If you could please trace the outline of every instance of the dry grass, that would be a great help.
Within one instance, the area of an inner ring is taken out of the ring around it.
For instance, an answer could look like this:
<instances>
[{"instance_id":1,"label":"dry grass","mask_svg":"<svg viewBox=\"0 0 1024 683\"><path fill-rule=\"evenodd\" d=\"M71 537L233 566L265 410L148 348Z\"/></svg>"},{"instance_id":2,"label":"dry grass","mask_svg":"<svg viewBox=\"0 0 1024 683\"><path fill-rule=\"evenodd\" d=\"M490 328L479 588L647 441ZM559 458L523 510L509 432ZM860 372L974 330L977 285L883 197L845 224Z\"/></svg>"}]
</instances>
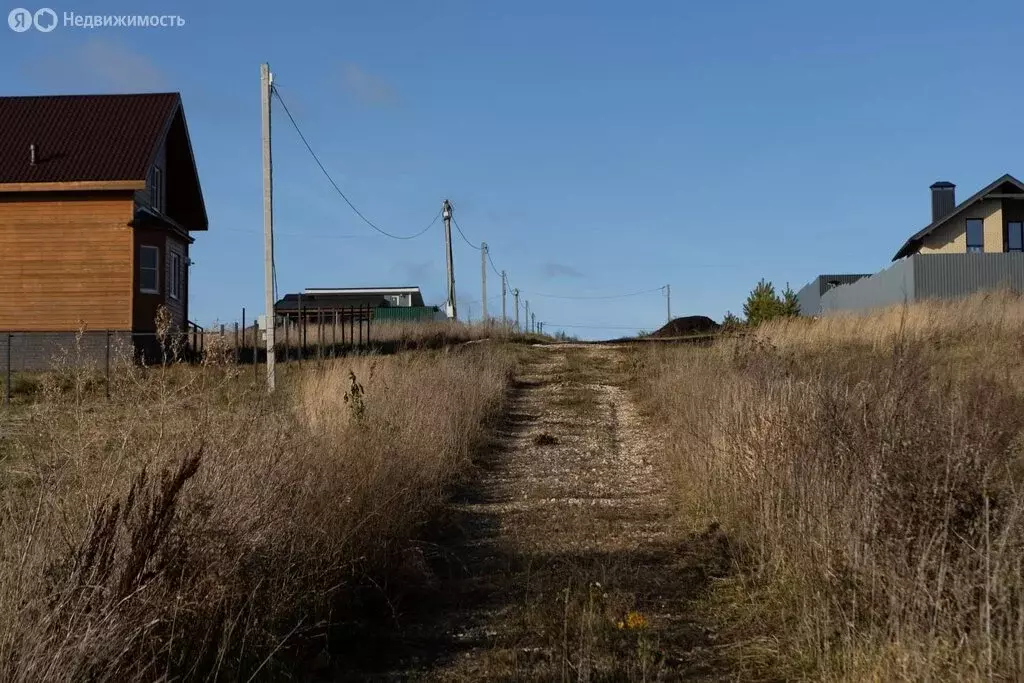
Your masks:
<instances>
[{"instance_id":1,"label":"dry grass","mask_svg":"<svg viewBox=\"0 0 1024 683\"><path fill-rule=\"evenodd\" d=\"M916 303L910 306L893 306L867 314L845 313L827 315L819 319L802 318L773 321L756 328L753 336L782 347L831 348L840 342L867 345L876 350L891 348L894 334L899 333L906 341L950 344L965 343L976 345L979 338L1005 339L1024 336L1024 299L1014 292L997 290L957 300L938 300Z\"/></svg>"},{"instance_id":2,"label":"dry grass","mask_svg":"<svg viewBox=\"0 0 1024 683\"><path fill-rule=\"evenodd\" d=\"M296 349L304 345L310 353L317 354L317 349L346 348L354 344L404 349L434 348L486 339L501 339L511 341L543 341L551 338L536 334L518 333L495 322L490 324L437 321L411 322L356 322L351 326L347 323L334 325L326 320L323 324L314 323L281 325L275 328L275 342L280 354L287 348ZM233 325L226 326L222 336L219 330L203 332L203 344L223 343L234 349L235 344L244 349L251 349L254 341L262 348L266 341L249 326L246 330L238 329L237 336Z\"/></svg>"},{"instance_id":3,"label":"dry grass","mask_svg":"<svg viewBox=\"0 0 1024 683\"><path fill-rule=\"evenodd\" d=\"M770 676L832 680L1020 680L1024 674L1024 459L1022 452L1024 397L1020 361L1024 303L1012 296L996 295L948 304L930 304L866 316L783 323L759 329L754 339L725 340L712 349L656 348L637 352L633 368L646 407L665 428L681 504L696 527L719 526L728 534L737 571L715 589L705 605L743 678Z\"/></svg>"},{"instance_id":4,"label":"dry grass","mask_svg":"<svg viewBox=\"0 0 1024 683\"><path fill-rule=\"evenodd\" d=\"M28 424L0 443L0 681L243 679L280 676L304 662L326 661L324 634L330 624L352 616L352 592L358 584L397 584L422 571L413 539L467 465L504 395L514 361L502 348L488 345L452 352L355 358L305 366L286 375L272 401L252 386L251 373L226 364L155 372L124 365L117 370L110 402L97 398L88 369L72 368L46 375Z\"/></svg>"}]
</instances>

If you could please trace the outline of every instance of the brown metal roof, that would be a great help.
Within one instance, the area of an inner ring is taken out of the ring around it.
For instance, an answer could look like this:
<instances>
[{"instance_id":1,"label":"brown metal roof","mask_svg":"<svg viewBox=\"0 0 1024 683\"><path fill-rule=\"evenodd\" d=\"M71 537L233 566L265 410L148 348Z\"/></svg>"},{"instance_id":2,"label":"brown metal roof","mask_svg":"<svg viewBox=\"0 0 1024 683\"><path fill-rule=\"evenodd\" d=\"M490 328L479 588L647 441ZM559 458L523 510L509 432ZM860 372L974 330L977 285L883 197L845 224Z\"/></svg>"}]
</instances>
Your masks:
<instances>
[{"instance_id":1,"label":"brown metal roof","mask_svg":"<svg viewBox=\"0 0 1024 683\"><path fill-rule=\"evenodd\" d=\"M181 102L179 93L155 93L149 94L81 95L0 97L0 183L34 183L88 181L145 180L149 163ZM30 165L30 147L36 145L37 164Z\"/></svg>"}]
</instances>

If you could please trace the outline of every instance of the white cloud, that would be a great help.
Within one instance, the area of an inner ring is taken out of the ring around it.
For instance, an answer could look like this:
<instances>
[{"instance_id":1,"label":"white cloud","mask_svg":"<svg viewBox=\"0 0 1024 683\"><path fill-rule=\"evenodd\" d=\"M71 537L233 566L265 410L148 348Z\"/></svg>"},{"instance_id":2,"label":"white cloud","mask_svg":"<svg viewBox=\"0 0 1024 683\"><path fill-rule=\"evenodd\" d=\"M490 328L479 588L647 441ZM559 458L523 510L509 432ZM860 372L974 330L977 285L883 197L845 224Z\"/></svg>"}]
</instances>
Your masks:
<instances>
[{"instance_id":1,"label":"white cloud","mask_svg":"<svg viewBox=\"0 0 1024 683\"><path fill-rule=\"evenodd\" d=\"M168 78L149 58L126 47L105 40L91 39L62 54L52 54L43 60L30 63L24 67L27 75L44 87L58 89L64 92L153 92L169 90Z\"/></svg>"},{"instance_id":2,"label":"white cloud","mask_svg":"<svg viewBox=\"0 0 1024 683\"><path fill-rule=\"evenodd\" d=\"M392 86L378 77L367 72L357 64L347 62L342 65L342 80L346 91L356 99L365 104L373 106L387 106L397 104L399 100L397 92Z\"/></svg>"},{"instance_id":3,"label":"white cloud","mask_svg":"<svg viewBox=\"0 0 1024 683\"><path fill-rule=\"evenodd\" d=\"M551 279L559 277L578 278L586 277L583 273L573 267L566 264L556 263L546 263L541 266L541 271L544 277Z\"/></svg>"}]
</instances>

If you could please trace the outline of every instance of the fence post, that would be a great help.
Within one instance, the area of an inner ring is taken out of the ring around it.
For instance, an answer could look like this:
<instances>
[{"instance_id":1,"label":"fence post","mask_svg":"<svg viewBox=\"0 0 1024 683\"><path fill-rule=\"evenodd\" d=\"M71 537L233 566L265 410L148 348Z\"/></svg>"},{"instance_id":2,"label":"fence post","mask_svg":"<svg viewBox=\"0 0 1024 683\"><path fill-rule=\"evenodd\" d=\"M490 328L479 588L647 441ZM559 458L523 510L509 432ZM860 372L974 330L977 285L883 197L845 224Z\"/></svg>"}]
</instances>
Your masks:
<instances>
[{"instance_id":1,"label":"fence post","mask_svg":"<svg viewBox=\"0 0 1024 683\"><path fill-rule=\"evenodd\" d=\"M245 338L247 329L246 326L246 311L245 307L242 307L241 324L242 337L241 342L241 349L246 348ZM254 342L254 349L255 347L255 340Z\"/></svg>"},{"instance_id":2,"label":"fence post","mask_svg":"<svg viewBox=\"0 0 1024 683\"><path fill-rule=\"evenodd\" d=\"M12 355L11 348L13 341L13 333L7 333L6 360L6 373L4 400L4 405L9 406L11 401L12 379L12 370L11 366L12 360Z\"/></svg>"},{"instance_id":3,"label":"fence post","mask_svg":"<svg viewBox=\"0 0 1024 683\"><path fill-rule=\"evenodd\" d=\"M105 382L106 398L110 399L110 331L108 328L105 332Z\"/></svg>"},{"instance_id":4,"label":"fence post","mask_svg":"<svg viewBox=\"0 0 1024 683\"><path fill-rule=\"evenodd\" d=\"M302 301L302 294L298 293L297 308L298 314L297 323L300 327L297 328L297 345L299 349L299 360L301 360L303 343L304 338L303 329L304 315Z\"/></svg>"},{"instance_id":5,"label":"fence post","mask_svg":"<svg viewBox=\"0 0 1024 683\"><path fill-rule=\"evenodd\" d=\"M253 354L252 358L253 362L255 380L258 384L260 378L259 377L258 348L258 342L259 334L258 321L253 321Z\"/></svg>"},{"instance_id":6,"label":"fence post","mask_svg":"<svg viewBox=\"0 0 1024 683\"><path fill-rule=\"evenodd\" d=\"M349 316L349 344L354 347L355 341L355 308L348 308Z\"/></svg>"},{"instance_id":7,"label":"fence post","mask_svg":"<svg viewBox=\"0 0 1024 683\"><path fill-rule=\"evenodd\" d=\"M364 313L364 307L361 306L359 312L359 347L361 348L363 345L363 335Z\"/></svg>"}]
</instances>

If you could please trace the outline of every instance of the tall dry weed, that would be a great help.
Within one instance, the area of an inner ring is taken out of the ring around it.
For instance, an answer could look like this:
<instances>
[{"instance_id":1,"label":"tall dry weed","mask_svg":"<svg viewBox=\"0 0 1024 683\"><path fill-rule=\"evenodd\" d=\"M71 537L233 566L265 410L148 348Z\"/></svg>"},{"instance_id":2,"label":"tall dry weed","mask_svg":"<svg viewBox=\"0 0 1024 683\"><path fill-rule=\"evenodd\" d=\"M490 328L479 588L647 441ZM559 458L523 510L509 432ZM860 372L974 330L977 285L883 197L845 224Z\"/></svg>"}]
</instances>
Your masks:
<instances>
[{"instance_id":1,"label":"tall dry weed","mask_svg":"<svg viewBox=\"0 0 1024 683\"><path fill-rule=\"evenodd\" d=\"M272 401L231 364L210 363L200 367L141 368L129 362L116 365L109 399L87 389L85 379L49 388L26 426L6 446L0 465L0 678L5 681L239 679L296 675L296 662L327 656L326 628L351 610L353 590L365 581L377 582L407 556L411 541L468 463L504 393L513 362L500 348L476 348L459 353L342 360L287 370Z\"/></svg>"},{"instance_id":2,"label":"tall dry weed","mask_svg":"<svg viewBox=\"0 0 1024 683\"><path fill-rule=\"evenodd\" d=\"M737 660L747 673L849 680L1016 680L1024 676L1024 587L1020 559L1024 554L1024 467L1021 419L1024 401L1015 354L998 357L992 349L1014 349L1024 317L1015 299L975 300L996 309L972 311L956 305L934 305L857 320L797 321L760 330L753 338L726 341L711 349L650 350L635 368L647 405L667 431L681 499L693 520L721 525L734 543L737 574L720 587L710 606L741 647Z\"/></svg>"}]
</instances>

